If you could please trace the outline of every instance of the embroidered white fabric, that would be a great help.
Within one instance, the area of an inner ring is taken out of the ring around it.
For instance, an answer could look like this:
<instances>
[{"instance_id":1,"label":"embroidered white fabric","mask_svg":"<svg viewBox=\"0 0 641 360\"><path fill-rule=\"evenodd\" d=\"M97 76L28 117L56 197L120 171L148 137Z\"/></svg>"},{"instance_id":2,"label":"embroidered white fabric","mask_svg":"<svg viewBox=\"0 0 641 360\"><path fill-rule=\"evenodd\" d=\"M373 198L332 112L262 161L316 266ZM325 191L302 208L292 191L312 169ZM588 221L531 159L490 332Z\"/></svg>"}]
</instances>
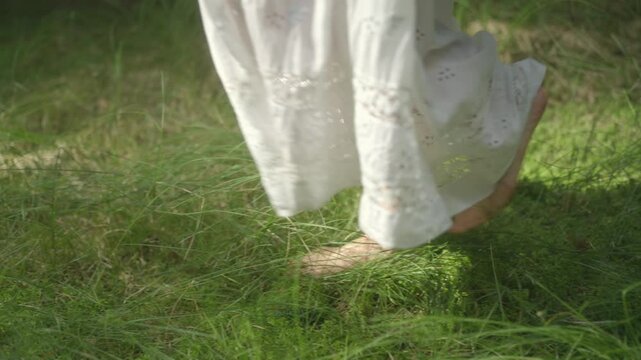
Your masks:
<instances>
[{"instance_id":1,"label":"embroidered white fabric","mask_svg":"<svg viewBox=\"0 0 641 360\"><path fill-rule=\"evenodd\" d=\"M362 184L359 223L362 231L385 248L410 248L429 242L451 226L451 217L490 194L514 157L532 101L543 79L545 67L531 59L505 66L498 61L496 44L492 36L484 32L470 36L461 31L452 15L453 0L199 0L204 26L216 68L236 113L241 130L261 175L262 183L275 210L280 216L291 216L302 211L320 208L341 189Z\"/></svg>"}]
</instances>

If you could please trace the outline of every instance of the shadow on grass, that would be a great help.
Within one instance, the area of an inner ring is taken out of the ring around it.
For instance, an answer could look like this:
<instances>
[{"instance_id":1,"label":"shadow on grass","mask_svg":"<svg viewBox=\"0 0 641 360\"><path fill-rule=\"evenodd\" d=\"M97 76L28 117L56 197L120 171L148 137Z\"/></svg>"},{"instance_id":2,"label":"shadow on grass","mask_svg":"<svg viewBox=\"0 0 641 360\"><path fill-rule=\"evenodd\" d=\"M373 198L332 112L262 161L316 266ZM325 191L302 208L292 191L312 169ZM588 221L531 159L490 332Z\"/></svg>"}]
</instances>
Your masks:
<instances>
[{"instance_id":1,"label":"shadow on grass","mask_svg":"<svg viewBox=\"0 0 641 360\"><path fill-rule=\"evenodd\" d=\"M427 313L443 313L461 311L470 316L491 316L503 320L542 324L552 322L609 321L624 320L627 315L641 312L641 291L628 293L628 304L636 308L624 310L623 290L641 281L641 185L633 181L608 191L600 189L577 192L570 189L551 188L539 182L524 182L510 208L487 225L463 235L445 235L426 247L401 252L389 259L366 265L361 269L326 278L325 282L335 289L360 289L349 296L363 296L362 303L352 302L354 306L368 305L367 315L373 315L380 309L402 308ZM346 309L349 303L340 303L339 307ZM354 284L367 284L366 289Z\"/></svg>"},{"instance_id":2,"label":"shadow on grass","mask_svg":"<svg viewBox=\"0 0 641 360\"><path fill-rule=\"evenodd\" d=\"M547 186L540 182L525 181L510 208L490 223L477 230L460 236L446 235L431 244L418 249L403 251L388 259L368 264L344 273L319 279L300 276L290 270L278 270L279 264L267 265L257 273L268 274L270 284L245 305L244 310L253 323L278 332L280 328L298 329L308 336L324 338L318 342L348 341L347 357L364 358L389 353L419 356L429 353L449 357L479 355L533 356L573 358L577 350L586 359L601 357L630 358L641 352L638 337L641 333L641 237L641 184L636 181L607 190L597 189L582 192ZM283 345L287 339L269 336L264 339Z\"/></svg>"},{"instance_id":3,"label":"shadow on grass","mask_svg":"<svg viewBox=\"0 0 641 360\"><path fill-rule=\"evenodd\" d=\"M481 229L459 237L448 236L442 240L451 251L459 252L468 257L472 265L467 277L464 292L469 295L466 314L482 316L491 313L505 320L534 323L552 323L556 322L577 323L587 321L604 322L616 327L618 321L633 320L641 327L641 319L628 317L641 312L641 291L623 293L625 289L641 281L641 188L637 181L607 190L598 189L576 192L569 189L555 189L536 182L523 183L518 196L508 211ZM633 308L625 309L625 301Z\"/></svg>"}]
</instances>

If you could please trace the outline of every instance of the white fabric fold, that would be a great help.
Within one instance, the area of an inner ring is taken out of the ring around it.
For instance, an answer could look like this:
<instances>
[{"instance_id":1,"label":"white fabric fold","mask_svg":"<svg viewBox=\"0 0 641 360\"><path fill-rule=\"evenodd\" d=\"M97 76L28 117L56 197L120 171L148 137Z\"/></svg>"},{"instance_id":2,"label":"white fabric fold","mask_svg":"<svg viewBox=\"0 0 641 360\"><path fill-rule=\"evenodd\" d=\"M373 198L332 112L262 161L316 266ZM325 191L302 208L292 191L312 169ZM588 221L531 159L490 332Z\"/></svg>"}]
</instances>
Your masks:
<instances>
[{"instance_id":1,"label":"white fabric fold","mask_svg":"<svg viewBox=\"0 0 641 360\"><path fill-rule=\"evenodd\" d=\"M490 194L514 157L532 101L544 77L545 67L530 59L508 66L499 62L495 42L490 34L483 32L470 36L461 31L452 15L452 0L200 0L202 18L215 66L236 113L241 130L260 173L263 185L274 208L280 216L291 216L299 212L319 208L341 189L362 185L359 221L361 229L384 248L410 248L429 242L451 226L451 217Z\"/></svg>"}]
</instances>

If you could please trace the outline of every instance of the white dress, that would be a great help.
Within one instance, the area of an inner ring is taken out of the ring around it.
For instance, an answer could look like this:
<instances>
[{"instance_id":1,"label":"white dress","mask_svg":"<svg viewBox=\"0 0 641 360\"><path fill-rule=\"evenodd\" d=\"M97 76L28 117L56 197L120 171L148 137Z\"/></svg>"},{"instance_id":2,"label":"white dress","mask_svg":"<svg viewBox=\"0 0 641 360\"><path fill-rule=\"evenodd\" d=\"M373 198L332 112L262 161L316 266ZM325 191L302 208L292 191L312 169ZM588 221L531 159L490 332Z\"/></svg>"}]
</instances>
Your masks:
<instances>
[{"instance_id":1,"label":"white dress","mask_svg":"<svg viewBox=\"0 0 641 360\"><path fill-rule=\"evenodd\" d=\"M531 59L507 66L499 62L494 38L484 31L471 37L460 31L452 14L453 0L199 0L206 34L217 71L236 113L241 130L260 173L263 185L278 215L286 216L321 207L340 189L362 185L359 219L361 230L385 248L410 248L429 242L452 226L451 217L490 194L514 157L532 101L543 79L545 68Z\"/></svg>"}]
</instances>

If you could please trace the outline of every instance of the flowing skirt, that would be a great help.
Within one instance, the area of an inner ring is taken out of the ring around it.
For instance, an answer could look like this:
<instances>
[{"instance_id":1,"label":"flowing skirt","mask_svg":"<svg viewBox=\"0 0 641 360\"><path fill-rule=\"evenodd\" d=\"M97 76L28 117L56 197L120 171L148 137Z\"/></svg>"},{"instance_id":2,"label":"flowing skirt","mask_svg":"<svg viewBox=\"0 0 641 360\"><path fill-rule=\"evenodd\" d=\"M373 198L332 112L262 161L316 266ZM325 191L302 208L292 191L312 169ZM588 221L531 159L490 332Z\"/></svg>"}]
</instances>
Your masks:
<instances>
[{"instance_id":1,"label":"flowing skirt","mask_svg":"<svg viewBox=\"0 0 641 360\"><path fill-rule=\"evenodd\" d=\"M460 30L452 14L453 0L200 0L203 22L215 66L237 116L238 123L261 176L261 181L277 214L286 216L321 207L337 192L347 187L362 186L358 223L364 233L385 248L410 248L429 242L452 226L451 217L489 195L513 159L534 97L544 78L545 67L530 59L509 65L498 62L496 41L486 31L470 36Z\"/></svg>"}]
</instances>

